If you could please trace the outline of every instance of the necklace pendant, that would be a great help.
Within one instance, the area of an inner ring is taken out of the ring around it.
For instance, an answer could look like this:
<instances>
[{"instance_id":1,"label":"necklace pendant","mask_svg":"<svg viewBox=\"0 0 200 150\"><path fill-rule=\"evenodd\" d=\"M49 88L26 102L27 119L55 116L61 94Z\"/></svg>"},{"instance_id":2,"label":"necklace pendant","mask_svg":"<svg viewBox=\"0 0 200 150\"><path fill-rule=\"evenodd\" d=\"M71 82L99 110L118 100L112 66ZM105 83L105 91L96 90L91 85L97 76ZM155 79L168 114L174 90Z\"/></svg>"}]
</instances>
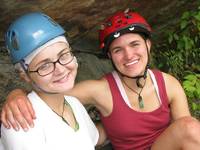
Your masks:
<instances>
[{"instance_id":1,"label":"necklace pendant","mask_svg":"<svg viewBox=\"0 0 200 150\"><path fill-rule=\"evenodd\" d=\"M138 98L139 103L139 107L140 109L144 108L144 103L141 95L139 95Z\"/></svg>"}]
</instances>

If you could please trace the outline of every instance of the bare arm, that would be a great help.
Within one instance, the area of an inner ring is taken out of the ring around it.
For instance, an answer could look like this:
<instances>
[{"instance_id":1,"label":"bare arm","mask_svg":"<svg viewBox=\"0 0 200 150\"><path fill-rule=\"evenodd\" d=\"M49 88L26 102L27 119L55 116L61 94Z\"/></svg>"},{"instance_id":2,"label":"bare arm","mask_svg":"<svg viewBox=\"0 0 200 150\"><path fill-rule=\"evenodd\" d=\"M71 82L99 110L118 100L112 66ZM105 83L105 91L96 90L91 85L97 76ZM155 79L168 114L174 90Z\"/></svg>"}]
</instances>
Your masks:
<instances>
[{"instance_id":1,"label":"bare arm","mask_svg":"<svg viewBox=\"0 0 200 150\"><path fill-rule=\"evenodd\" d=\"M105 82L101 79L102 80L88 80L82 81L76 84L73 89L67 92L66 91L66 95L70 95L78 98L80 102L84 105L86 105L91 104L97 106L95 105L99 102L98 101L102 95L101 93L102 93L101 91L103 90Z\"/></svg>"},{"instance_id":2,"label":"bare arm","mask_svg":"<svg viewBox=\"0 0 200 150\"><path fill-rule=\"evenodd\" d=\"M168 74L164 74L164 77L166 86L167 94L169 99L171 111L173 119L175 120L185 116L191 116L188 105L187 98L181 85L177 79L176 79L172 76Z\"/></svg>"},{"instance_id":3,"label":"bare arm","mask_svg":"<svg viewBox=\"0 0 200 150\"><path fill-rule=\"evenodd\" d=\"M97 146L102 145L103 145L107 138L106 132L105 132L104 128L101 123L97 123L96 126L99 132L99 138L97 144Z\"/></svg>"},{"instance_id":4,"label":"bare arm","mask_svg":"<svg viewBox=\"0 0 200 150\"><path fill-rule=\"evenodd\" d=\"M28 129L28 125L32 127L34 126L33 119L35 119L36 118L35 113L33 109L31 104L26 95L26 92L20 89L16 89L11 92L10 93L7 98L2 109L1 116L1 120L3 124L6 128L10 128L12 126L15 130L19 130L20 126L26 131ZM27 126L27 122L28 124Z\"/></svg>"}]
</instances>

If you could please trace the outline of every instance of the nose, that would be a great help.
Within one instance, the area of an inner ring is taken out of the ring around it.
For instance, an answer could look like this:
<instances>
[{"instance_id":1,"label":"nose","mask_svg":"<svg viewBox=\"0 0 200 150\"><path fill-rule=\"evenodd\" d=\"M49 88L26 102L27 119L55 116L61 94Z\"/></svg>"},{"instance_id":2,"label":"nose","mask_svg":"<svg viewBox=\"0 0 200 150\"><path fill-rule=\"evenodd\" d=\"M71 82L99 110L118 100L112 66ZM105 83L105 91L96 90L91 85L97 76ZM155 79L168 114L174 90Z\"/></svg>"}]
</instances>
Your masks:
<instances>
[{"instance_id":1,"label":"nose","mask_svg":"<svg viewBox=\"0 0 200 150\"><path fill-rule=\"evenodd\" d=\"M131 59L133 54L131 53L133 53L131 49L127 47L124 49L124 58L128 60Z\"/></svg>"}]
</instances>

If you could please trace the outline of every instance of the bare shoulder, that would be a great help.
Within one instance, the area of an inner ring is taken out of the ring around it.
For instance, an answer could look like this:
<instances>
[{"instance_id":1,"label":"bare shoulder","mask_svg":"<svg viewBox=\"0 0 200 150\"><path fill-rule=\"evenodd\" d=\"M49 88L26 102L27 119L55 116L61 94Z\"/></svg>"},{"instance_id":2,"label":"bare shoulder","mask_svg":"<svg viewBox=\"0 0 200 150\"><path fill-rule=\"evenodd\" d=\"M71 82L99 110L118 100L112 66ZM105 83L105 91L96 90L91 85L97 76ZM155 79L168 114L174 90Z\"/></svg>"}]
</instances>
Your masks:
<instances>
[{"instance_id":1,"label":"bare shoulder","mask_svg":"<svg viewBox=\"0 0 200 150\"><path fill-rule=\"evenodd\" d=\"M74 89L81 89L89 91L95 91L99 90L103 88L105 88L105 87L107 84L106 80L103 78L96 80L88 80L82 81L76 84Z\"/></svg>"},{"instance_id":2,"label":"bare shoulder","mask_svg":"<svg viewBox=\"0 0 200 150\"><path fill-rule=\"evenodd\" d=\"M180 83L175 77L170 74L163 72L162 72L165 82L166 86L167 84L171 85L175 85L173 84L177 85L175 84L180 84Z\"/></svg>"},{"instance_id":3,"label":"bare shoulder","mask_svg":"<svg viewBox=\"0 0 200 150\"><path fill-rule=\"evenodd\" d=\"M173 76L167 73L162 72L164 79L167 92L167 93L169 100L171 100L175 98L173 97L177 97L178 93L180 95L184 95L185 97L185 94L180 82Z\"/></svg>"}]
</instances>

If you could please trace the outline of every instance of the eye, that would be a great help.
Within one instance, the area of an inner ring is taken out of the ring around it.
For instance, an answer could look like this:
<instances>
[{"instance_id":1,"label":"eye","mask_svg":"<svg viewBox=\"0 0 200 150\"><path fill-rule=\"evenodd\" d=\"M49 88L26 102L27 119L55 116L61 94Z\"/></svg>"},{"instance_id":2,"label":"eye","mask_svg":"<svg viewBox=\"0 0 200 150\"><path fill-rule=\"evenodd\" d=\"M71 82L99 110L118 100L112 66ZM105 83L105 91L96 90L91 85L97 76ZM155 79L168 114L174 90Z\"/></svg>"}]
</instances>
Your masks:
<instances>
[{"instance_id":1,"label":"eye","mask_svg":"<svg viewBox=\"0 0 200 150\"><path fill-rule=\"evenodd\" d=\"M138 42L131 42L130 45L132 47L136 47L140 45Z\"/></svg>"},{"instance_id":2,"label":"eye","mask_svg":"<svg viewBox=\"0 0 200 150\"><path fill-rule=\"evenodd\" d=\"M70 52L69 52L62 54L60 57L60 61L66 60L70 58L71 56Z\"/></svg>"},{"instance_id":3,"label":"eye","mask_svg":"<svg viewBox=\"0 0 200 150\"><path fill-rule=\"evenodd\" d=\"M119 53L121 50L121 48L114 48L112 51L112 53Z\"/></svg>"},{"instance_id":4,"label":"eye","mask_svg":"<svg viewBox=\"0 0 200 150\"><path fill-rule=\"evenodd\" d=\"M51 68L52 64L52 63L46 63L42 65L37 69L43 71L50 69L48 68Z\"/></svg>"}]
</instances>

